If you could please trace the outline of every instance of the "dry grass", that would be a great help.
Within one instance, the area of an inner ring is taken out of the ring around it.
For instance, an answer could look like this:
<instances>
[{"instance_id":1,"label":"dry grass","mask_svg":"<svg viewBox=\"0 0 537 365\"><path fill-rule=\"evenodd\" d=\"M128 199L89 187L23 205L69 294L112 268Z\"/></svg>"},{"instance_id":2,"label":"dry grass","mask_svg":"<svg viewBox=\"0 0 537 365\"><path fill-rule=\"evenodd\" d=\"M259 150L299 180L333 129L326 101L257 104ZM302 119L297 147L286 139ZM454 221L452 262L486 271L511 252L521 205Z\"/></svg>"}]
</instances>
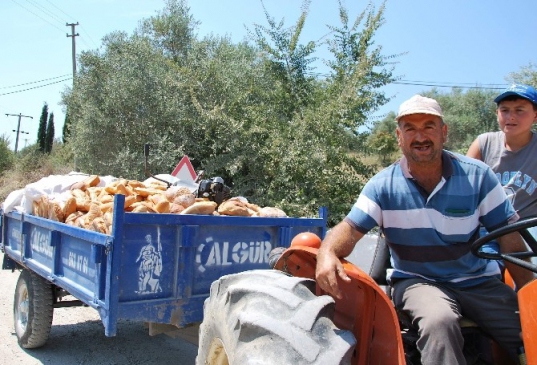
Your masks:
<instances>
[{"instance_id":1,"label":"dry grass","mask_svg":"<svg viewBox=\"0 0 537 365\"><path fill-rule=\"evenodd\" d=\"M52 175L61 175L69 173L72 169L71 166L59 161L56 155L44 155L31 152L23 156L17 156L14 166L10 169L1 172L0 177L0 202L3 202L12 191L24 188L28 184L39 180L44 177Z\"/></svg>"}]
</instances>

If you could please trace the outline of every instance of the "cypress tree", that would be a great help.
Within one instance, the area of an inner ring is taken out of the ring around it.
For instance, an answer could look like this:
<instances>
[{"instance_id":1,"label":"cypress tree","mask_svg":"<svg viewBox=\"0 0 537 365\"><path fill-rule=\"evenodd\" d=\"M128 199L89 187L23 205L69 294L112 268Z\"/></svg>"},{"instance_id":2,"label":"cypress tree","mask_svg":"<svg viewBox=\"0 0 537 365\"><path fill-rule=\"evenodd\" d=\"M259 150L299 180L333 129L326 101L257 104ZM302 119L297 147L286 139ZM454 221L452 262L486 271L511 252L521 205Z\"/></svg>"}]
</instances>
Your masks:
<instances>
[{"instance_id":1,"label":"cypress tree","mask_svg":"<svg viewBox=\"0 0 537 365\"><path fill-rule=\"evenodd\" d=\"M62 131L62 140L64 144L67 143L70 137L70 133L71 121L69 116L69 112L67 110L65 117L64 123Z\"/></svg>"},{"instance_id":2,"label":"cypress tree","mask_svg":"<svg viewBox=\"0 0 537 365\"><path fill-rule=\"evenodd\" d=\"M48 109L48 104L45 102L43 106L42 111L40 118L38 130L37 140L39 148L40 151L44 153L45 152L46 140L47 127Z\"/></svg>"},{"instance_id":3,"label":"cypress tree","mask_svg":"<svg viewBox=\"0 0 537 365\"><path fill-rule=\"evenodd\" d=\"M51 113L50 114L47 125L46 131L45 148L45 152L47 153L51 153L53 144L55 131L54 122L54 115L55 114Z\"/></svg>"}]
</instances>

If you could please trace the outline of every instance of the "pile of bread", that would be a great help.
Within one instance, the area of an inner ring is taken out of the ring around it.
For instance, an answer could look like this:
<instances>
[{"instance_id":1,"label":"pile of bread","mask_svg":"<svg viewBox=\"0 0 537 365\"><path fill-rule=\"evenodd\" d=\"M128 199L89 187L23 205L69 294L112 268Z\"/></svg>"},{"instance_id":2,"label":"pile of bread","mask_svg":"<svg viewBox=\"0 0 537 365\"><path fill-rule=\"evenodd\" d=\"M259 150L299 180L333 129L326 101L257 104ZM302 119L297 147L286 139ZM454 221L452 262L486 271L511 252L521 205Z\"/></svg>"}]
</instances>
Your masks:
<instances>
[{"instance_id":1,"label":"pile of bread","mask_svg":"<svg viewBox=\"0 0 537 365\"><path fill-rule=\"evenodd\" d=\"M153 179L146 183L135 180L119 179L104 186L98 186L100 182L99 176L93 175L82 181L71 186L67 198L63 201L57 201L46 196L42 196L33 202L33 214L42 217L79 227L111 235L111 231L115 194L125 195L124 210L128 212L143 213L201 214L206 215L216 215L262 217L287 217L286 213L279 208L269 207L262 208L257 205L249 203L246 199L238 197L226 200L219 205L215 202L196 197L188 188L175 186L168 187L166 183Z\"/></svg>"}]
</instances>

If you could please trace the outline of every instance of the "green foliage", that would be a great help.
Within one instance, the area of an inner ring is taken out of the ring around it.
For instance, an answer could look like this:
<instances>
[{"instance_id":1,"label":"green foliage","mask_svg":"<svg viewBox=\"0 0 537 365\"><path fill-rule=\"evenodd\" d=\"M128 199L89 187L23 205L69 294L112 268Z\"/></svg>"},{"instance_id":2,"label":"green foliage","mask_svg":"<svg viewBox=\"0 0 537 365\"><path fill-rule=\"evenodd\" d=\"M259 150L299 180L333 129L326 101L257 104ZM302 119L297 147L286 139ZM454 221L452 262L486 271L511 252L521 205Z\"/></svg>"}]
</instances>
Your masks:
<instances>
[{"instance_id":1,"label":"green foliage","mask_svg":"<svg viewBox=\"0 0 537 365\"><path fill-rule=\"evenodd\" d=\"M519 83L523 84L530 85L537 88L537 66L531 62L527 66L523 66L520 71L510 73L506 79L508 81L514 83Z\"/></svg>"},{"instance_id":2,"label":"green foliage","mask_svg":"<svg viewBox=\"0 0 537 365\"><path fill-rule=\"evenodd\" d=\"M1 135L0 138L0 174L7 170L12 166L14 159L14 154L9 147L10 143L9 137L6 135Z\"/></svg>"},{"instance_id":3,"label":"green foliage","mask_svg":"<svg viewBox=\"0 0 537 365\"><path fill-rule=\"evenodd\" d=\"M67 143L70 137L71 131L71 119L69 115L69 111L67 111L65 115L64 124L62 130L62 141L63 143Z\"/></svg>"},{"instance_id":4,"label":"green foliage","mask_svg":"<svg viewBox=\"0 0 537 365\"><path fill-rule=\"evenodd\" d=\"M46 138L47 128L48 108L48 104L44 103L41 114L38 129L38 133L37 140L40 152L45 152L46 148Z\"/></svg>"},{"instance_id":5,"label":"green foliage","mask_svg":"<svg viewBox=\"0 0 537 365\"><path fill-rule=\"evenodd\" d=\"M0 201L4 201L8 194L15 190L23 188L28 184L35 182L46 176L53 175L64 175L71 171L70 167L73 162L71 153L68 146L64 145L57 140L50 154L44 154L40 151L37 143L24 148L16 155L9 150L13 158L10 167L4 170L0 170ZM2 152L0 156L5 156Z\"/></svg>"},{"instance_id":6,"label":"green foliage","mask_svg":"<svg viewBox=\"0 0 537 365\"><path fill-rule=\"evenodd\" d=\"M327 39L327 46L335 59L326 61L333 71L331 77L332 81L328 86L329 92L338 95L339 103L350 104L344 108L344 114L337 107L333 110L338 112L342 121L347 128L356 131L364 124L369 113L376 110L390 100L379 88L397 80L393 74L394 66L388 66L397 55L386 56L382 54L382 46L375 46L374 37L377 31L384 23L385 2L377 11L373 5L369 4L350 26L348 12L339 0L338 0L341 25L340 27L327 26L331 30L332 38Z\"/></svg>"},{"instance_id":7,"label":"green foliage","mask_svg":"<svg viewBox=\"0 0 537 365\"><path fill-rule=\"evenodd\" d=\"M384 167L398 158L396 154L399 150L395 131L397 124L395 121L396 115L394 112L390 112L381 120L373 125L372 130L367 139L367 146L370 152L375 154L380 160Z\"/></svg>"},{"instance_id":8,"label":"green foliage","mask_svg":"<svg viewBox=\"0 0 537 365\"><path fill-rule=\"evenodd\" d=\"M272 102L279 106L280 118L285 121L291 120L296 113L300 113L301 109L313 101L314 79L307 74L312 70L311 65L315 60L312 55L316 48L315 42L309 41L305 45L298 43L307 17L310 0L304 0L302 7L302 12L295 26L285 29L283 20L277 22L270 16L265 8L264 9L268 26L254 24L254 31L250 35L263 54L265 72L266 76L272 79L273 98Z\"/></svg>"},{"instance_id":9,"label":"green foliage","mask_svg":"<svg viewBox=\"0 0 537 365\"><path fill-rule=\"evenodd\" d=\"M392 157L398 150L398 145L396 137L390 133L382 131L371 135L371 137L369 140L369 145L373 151L374 150L381 160L382 164L385 166L389 163L393 162Z\"/></svg>"},{"instance_id":10,"label":"green foliage","mask_svg":"<svg viewBox=\"0 0 537 365\"><path fill-rule=\"evenodd\" d=\"M118 32L107 35L100 49L79 55L79 72L73 89L64 94L64 103L72 120L69 144L83 172L144 179L143 144L151 143L149 163L152 173L169 173L184 153L190 157L196 169L204 169L208 176L222 176L233 189L233 195L241 195L262 206L279 206L293 216L316 216L318 207L328 206L331 225L340 220L348 211L368 177L373 173L372 168L364 165L354 152L365 145L365 137L356 130L365 123L365 117L388 100L379 89L394 79L379 46L372 49L374 32L382 25L383 6L376 12L371 6L349 27L346 10L340 5L342 24L325 43L302 42L300 38L307 19L309 1L304 1L301 14L294 26L287 28L266 14L268 26L253 25L252 42L234 44L227 38L212 35L199 40L194 36L197 25L184 1L169 0L163 12L146 20L132 36ZM331 63L331 74L325 78L312 77L313 52L326 45L336 60Z\"/></svg>"},{"instance_id":11,"label":"green foliage","mask_svg":"<svg viewBox=\"0 0 537 365\"><path fill-rule=\"evenodd\" d=\"M188 56L191 47L195 38L195 29L199 24L189 12L190 10L185 0L167 0L165 6L164 10L157 15L143 21L139 31L140 35L145 36L151 43L154 48L164 51L165 56L172 59L175 64L182 65Z\"/></svg>"},{"instance_id":12,"label":"green foliage","mask_svg":"<svg viewBox=\"0 0 537 365\"><path fill-rule=\"evenodd\" d=\"M47 124L45 140L45 147L44 151L45 153L49 153L52 151L52 147L54 142L55 126L54 128L54 114L50 112L49 118Z\"/></svg>"},{"instance_id":13,"label":"green foliage","mask_svg":"<svg viewBox=\"0 0 537 365\"><path fill-rule=\"evenodd\" d=\"M448 127L448 140L446 144L447 149L465 154L468 148L478 135L485 132L498 130L496 111L496 106L493 101L498 92L484 89L470 89L465 92L457 88L453 88L450 93L442 93L435 89L424 93L423 95L434 98L438 101L443 110L444 116L444 120Z\"/></svg>"}]
</instances>

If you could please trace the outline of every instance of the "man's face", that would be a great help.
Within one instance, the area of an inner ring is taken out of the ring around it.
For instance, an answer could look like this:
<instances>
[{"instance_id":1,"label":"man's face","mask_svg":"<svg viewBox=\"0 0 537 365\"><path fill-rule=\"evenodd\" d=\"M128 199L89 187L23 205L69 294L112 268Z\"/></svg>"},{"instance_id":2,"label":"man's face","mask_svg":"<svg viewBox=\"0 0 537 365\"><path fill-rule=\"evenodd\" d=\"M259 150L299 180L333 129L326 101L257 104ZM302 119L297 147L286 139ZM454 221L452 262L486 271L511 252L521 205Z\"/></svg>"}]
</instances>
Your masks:
<instances>
[{"instance_id":1,"label":"man's face","mask_svg":"<svg viewBox=\"0 0 537 365\"><path fill-rule=\"evenodd\" d=\"M442 149L447 137L447 127L442 121L440 117L426 114L412 114L401 118L396 129L398 144L402 151L409 161L419 163L430 162L440 158Z\"/></svg>"},{"instance_id":2,"label":"man's face","mask_svg":"<svg viewBox=\"0 0 537 365\"><path fill-rule=\"evenodd\" d=\"M500 102L497 109L497 114L500 130L504 132L507 135L511 135L515 136L521 134L528 133L532 128L533 123L537 121L537 112L534 108L533 104L528 100L524 99L519 99L510 101L505 100Z\"/></svg>"}]
</instances>

